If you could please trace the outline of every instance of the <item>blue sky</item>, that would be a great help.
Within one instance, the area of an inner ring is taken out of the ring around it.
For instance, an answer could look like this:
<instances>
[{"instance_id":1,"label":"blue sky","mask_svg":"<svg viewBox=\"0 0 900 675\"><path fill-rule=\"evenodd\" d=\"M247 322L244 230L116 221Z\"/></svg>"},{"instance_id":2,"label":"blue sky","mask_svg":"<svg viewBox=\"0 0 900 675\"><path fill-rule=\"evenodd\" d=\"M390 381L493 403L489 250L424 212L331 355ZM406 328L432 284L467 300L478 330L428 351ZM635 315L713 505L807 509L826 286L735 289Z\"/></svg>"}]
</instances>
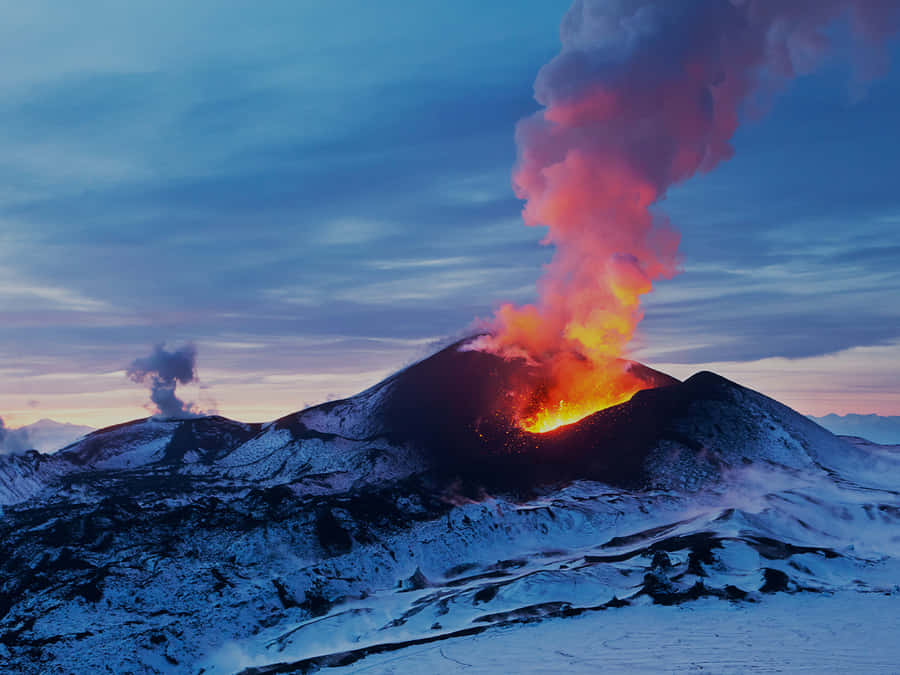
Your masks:
<instances>
[{"instance_id":1,"label":"blue sky","mask_svg":"<svg viewBox=\"0 0 900 675\"><path fill-rule=\"evenodd\" d=\"M458 334L502 300L528 301L550 251L540 245L541 231L523 226L509 182L515 121L537 109L531 95L535 73L559 50L558 23L570 3L547 0L512 3L335 0L328 2L3 3L0 85L0 416L16 424L46 416L97 425L142 415L147 393L124 377L127 365L159 342L198 344L200 386L189 392L200 405L242 419L266 419L330 397L352 393L427 352L435 342ZM747 121L735 138L736 158L679 187L661 205L682 233L683 273L651 294L635 355L680 377L709 366L808 412L900 412L900 133L900 52L893 43L891 70L861 90L841 54L779 96L767 117Z\"/></svg>"}]
</instances>

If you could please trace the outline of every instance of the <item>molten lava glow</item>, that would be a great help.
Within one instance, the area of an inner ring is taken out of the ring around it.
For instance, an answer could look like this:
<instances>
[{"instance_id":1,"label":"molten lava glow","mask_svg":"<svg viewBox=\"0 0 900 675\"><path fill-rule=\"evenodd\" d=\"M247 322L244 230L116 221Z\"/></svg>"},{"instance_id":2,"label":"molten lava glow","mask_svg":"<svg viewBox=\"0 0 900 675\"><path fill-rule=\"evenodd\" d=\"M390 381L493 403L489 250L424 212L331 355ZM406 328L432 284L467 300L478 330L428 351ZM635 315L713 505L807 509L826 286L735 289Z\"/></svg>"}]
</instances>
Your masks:
<instances>
[{"instance_id":1,"label":"molten lava glow","mask_svg":"<svg viewBox=\"0 0 900 675\"><path fill-rule=\"evenodd\" d=\"M519 419L519 425L525 431L532 433L544 433L555 430L560 427L572 424L598 411L627 401L635 391L618 399L610 399L603 397L579 401L574 405L568 405L563 399L555 406L549 405L541 409L535 414L529 417Z\"/></svg>"},{"instance_id":2,"label":"molten lava glow","mask_svg":"<svg viewBox=\"0 0 900 675\"><path fill-rule=\"evenodd\" d=\"M627 401L638 391L647 387L646 383L623 370L623 364L619 363L595 364L580 364L577 371L566 376L558 375L552 379L549 388L543 391L531 412L526 405L518 411L519 426L526 431L534 433L544 433L576 422L598 411Z\"/></svg>"},{"instance_id":3,"label":"molten lava glow","mask_svg":"<svg viewBox=\"0 0 900 675\"><path fill-rule=\"evenodd\" d=\"M685 3L668 0L576 0L562 22L562 52L539 72L534 93L543 110L519 123L516 134L519 156L512 180L517 196L526 201L522 215L526 225L548 227L544 242L557 248L539 283L537 303L520 307L501 305L476 348L511 358L523 358L541 373L532 391L516 392L517 409L512 412L526 431L547 431L624 400L646 385L623 369L622 360L643 314L639 303L657 280L671 277L677 270L679 237L656 207L670 187L733 156L730 140L738 128L741 106L749 99L758 106L796 74L812 70L829 46L828 28L835 19L849 17L858 46L880 45L899 24L900 4L883 0L781 0L777 2L705 0Z\"/></svg>"}]
</instances>

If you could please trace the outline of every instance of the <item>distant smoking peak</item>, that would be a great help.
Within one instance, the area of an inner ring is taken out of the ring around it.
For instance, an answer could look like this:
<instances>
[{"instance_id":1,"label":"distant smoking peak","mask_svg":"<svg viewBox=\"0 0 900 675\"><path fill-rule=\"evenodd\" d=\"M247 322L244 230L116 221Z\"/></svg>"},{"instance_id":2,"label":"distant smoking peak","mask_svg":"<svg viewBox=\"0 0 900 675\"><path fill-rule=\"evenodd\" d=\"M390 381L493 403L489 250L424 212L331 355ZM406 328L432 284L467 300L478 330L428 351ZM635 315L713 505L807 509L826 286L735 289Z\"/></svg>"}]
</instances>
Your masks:
<instances>
[{"instance_id":1,"label":"distant smoking peak","mask_svg":"<svg viewBox=\"0 0 900 675\"><path fill-rule=\"evenodd\" d=\"M181 401L176 395L177 384L187 384L196 381L196 361L197 351L195 346L189 343L171 352L166 350L164 344L157 344L149 356L135 359L127 370L127 376L134 382L148 385L151 393L151 401L156 407L156 411L159 416L170 418L194 417L200 413L193 403Z\"/></svg>"},{"instance_id":2,"label":"distant smoking peak","mask_svg":"<svg viewBox=\"0 0 900 675\"><path fill-rule=\"evenodd\" d=\"M502 305L490 324L492 337L480 340L479 348L510 357L523 356L547 371L541 422L530 413L522 426L544 431L630 397L642 384L627 374L622 359L642 317L641 299L657 281L677 272L679 236L657 207L670 187L733 156L732 140L744 108L764 109L771 96L796 75L809 72L819 64L840 32L831 30L838 21L848 21L859 72L868 77L883 64L881 45L898 27L900 2L891 0L576 0L561 24L562 52L539 72L534 93L543 110L519 123L516 133L519 155L513 178L515 193L525 201L524 224L548 227L546 242L557 249L539 284L539 299L533 306Z\"/></svg>"}]
</instances>

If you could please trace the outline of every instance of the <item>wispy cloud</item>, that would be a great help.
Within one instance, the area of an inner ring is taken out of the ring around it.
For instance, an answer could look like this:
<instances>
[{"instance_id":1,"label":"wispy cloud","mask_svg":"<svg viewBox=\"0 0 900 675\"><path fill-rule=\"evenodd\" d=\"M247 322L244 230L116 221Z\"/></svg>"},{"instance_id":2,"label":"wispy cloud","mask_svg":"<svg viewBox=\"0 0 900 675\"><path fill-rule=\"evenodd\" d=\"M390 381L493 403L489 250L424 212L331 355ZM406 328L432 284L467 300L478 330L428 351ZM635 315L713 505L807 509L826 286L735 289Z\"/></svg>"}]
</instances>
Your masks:
<instances>
[{"instance_id":1,"label":"wispy cloud","mask_svg":"<svg viewBox=\"0 0 900 675\"><path fill-rule=\"evenodd\" d=\"M18 303L26 302L32 307L38 307L43 302L55 308L73 311L96 312L110 309L111 305L104 301L87 297L76 291L60 287L46 286L35 284L12 283L0 281L0 307L22 306Z\"/></svg>"}]
</instances>

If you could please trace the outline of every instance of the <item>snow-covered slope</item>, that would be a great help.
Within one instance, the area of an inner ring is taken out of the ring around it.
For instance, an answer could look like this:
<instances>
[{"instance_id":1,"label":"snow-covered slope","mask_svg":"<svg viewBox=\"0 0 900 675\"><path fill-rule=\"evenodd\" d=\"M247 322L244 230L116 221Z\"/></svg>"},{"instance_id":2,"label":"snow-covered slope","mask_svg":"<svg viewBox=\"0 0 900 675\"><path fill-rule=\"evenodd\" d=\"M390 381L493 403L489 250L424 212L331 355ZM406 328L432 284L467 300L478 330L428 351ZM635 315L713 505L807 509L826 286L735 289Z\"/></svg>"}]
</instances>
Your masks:
<instances>
[{"instance_id":1,"label":"snow-covered slope","mask_svg":"<svg viewBox=\"0 0 900 675\"><path fill-rule=\"evenodd\" d=\"M0 637L23 672L66 672L66 668L94 669L108 664L116 672L236 671L253 665L265 672L305 672L309 667L349 662L415 642L444 640L494 629L605 611L629 612L632 608L683 603L703 598L765 604L771 592L897 594L900 575L900 494L849 483L836 483L825 473L810 474L752 465L701 493L619 490L600 483L581 482L526 500L487 496L476 502L437 496L415 480L380 489L351 490L338 496L301 496L286 488L268 488L227 500L209 497L182 504L158 501L151 509L125 497L107 498L98 504L52 505L8 512L0 533L14 554L3 564L5 613ZM274 670L277 663L294 664L291 670ZM40 653L44 660L33 663L28 655Z\"/></svg>"},{"instance_id":2,"label":"snow-covered slope","mask_svg":"<svg viewBox=\"0 0 900 675\"><path fill-rule=\"evenodd\" d=\"M34 449L24 453L6 454L0 455L0 506L22 502L32 498L44 491L48 485L55 483L65 474L75 469L69 462L59 457L43 455Z\"/></svg>"},{"instance_id":3,"label":"snow-covered slope","mask_svg":"<svg viewBox=\"0 0 900 675\"><path fill-rule=\"evenodd\" d=\"M719 675L743 675L747 673L896 673L900 654L900 618L896 597L849 592L830 594L780 595L766 598L765 603L730 603L701 598L687 607L634 606L626 612L596 612L568 618L551 619L382 652L353 663L324 671L331 675L363 672L372 675L407 673L464 673L474 675L564 673L568 675L690 673L704 672Z\"/></svg>"},{"instance_id":4,"label":"snow-covered slope","mask_svg":"<svg viewBox=\"0 0 900 675\"><path fill-rule=\"evenodd\" d=\"M681 383L659 376L656 388L551 434L533 435L504 424L496 403L515 373L514 364L454 347L400 373L356 397L306 410L266 425L247 425L216 417L185 420L142 420L99 431L49 457L34 454L0 458L0 490L7 505L0 520L0 659L14 672L306 672L319 667L381 662L377 656L532 625L560 626L579 617L640 615L671 604L738 603L751 616L757 606L773 608L771 596L900 596L900 454L893 449L844 441L771 399L706 372Z\"/></svg>"}]
</instances>

